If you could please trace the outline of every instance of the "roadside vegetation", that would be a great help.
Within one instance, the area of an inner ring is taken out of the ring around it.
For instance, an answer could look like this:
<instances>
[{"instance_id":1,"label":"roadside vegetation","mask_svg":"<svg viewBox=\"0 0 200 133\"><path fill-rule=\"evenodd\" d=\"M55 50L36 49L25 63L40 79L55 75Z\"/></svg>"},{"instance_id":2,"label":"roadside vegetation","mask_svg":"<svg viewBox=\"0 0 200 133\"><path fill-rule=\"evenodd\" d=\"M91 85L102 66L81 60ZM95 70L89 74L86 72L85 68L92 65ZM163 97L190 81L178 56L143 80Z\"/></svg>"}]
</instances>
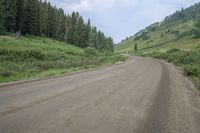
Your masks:
<instances>
[{"instance_id":1,"label":"roadside vegetation","mask_svg":"<svg viewBox=\"0 0 200 133\"><path fill-rule=\"evenodd\" d=\"M173 63L183 68L186 74L187 75L192 77L196 82L196 83L200 89L200 2L188 8L177 11L171 15L166 17L162 22L157 22L143 29L134 35L126 38L114 48L117 53L127 53L152 57L165 60L169 62ZM137 50L134 48L137 44Z\"/></svg>"},{"instance_id":2,"label":"roadside vegetation","mask_svg":"<svg viewBox=\"0 0 200 133\"><path fill-rule=\"evenodd\" d=\"M140 55L145 56L151 57L164 60L168 62L172 63L178 66L182 67L186 75L191 77L195 80L198 87L199 89L200 87L200 50L192 51L186 51L174 48L175 49L170 49L166 52L160 52L156 51L147 53L140 53Z\"/></svg>"},{"instance_id":3,"label":"roadside vegetation","mask_svg":"<svg viewBox=\"0 0 200 133\"><path fill-rule=\"evenodd\" d=\"M114 43L112 38L107 36L101 31L91 24L90 19L86 20L77 12L74 12L70 14L65 14L64 10L53 5L46 0L1 0L0 3L0 83L5 82L30 79L62 74L79 70L91 68L108 64L112 64L125 59L126 58L113 53Z\"/></svg>"},{"instance_id":4,"label":"roadside vegetation","mask_svg":"<svg viewBox=\"0 0 200 133\"><path fill-rule=\"evenodd\" d=\"M92 68L97 67L108 64L112 64L121 61L125 60L126 58L108 51L102 52L98 51L94 48L89 47L84 49L58 41L51 39L44 38L40 37L31 36L27 37L23 37L20 39L15 39L11 37L7 36L0 36L0 83L5 82L20 80L24 80L44 77L62 74L80 70Z\"/></svg>"}]
</instances>

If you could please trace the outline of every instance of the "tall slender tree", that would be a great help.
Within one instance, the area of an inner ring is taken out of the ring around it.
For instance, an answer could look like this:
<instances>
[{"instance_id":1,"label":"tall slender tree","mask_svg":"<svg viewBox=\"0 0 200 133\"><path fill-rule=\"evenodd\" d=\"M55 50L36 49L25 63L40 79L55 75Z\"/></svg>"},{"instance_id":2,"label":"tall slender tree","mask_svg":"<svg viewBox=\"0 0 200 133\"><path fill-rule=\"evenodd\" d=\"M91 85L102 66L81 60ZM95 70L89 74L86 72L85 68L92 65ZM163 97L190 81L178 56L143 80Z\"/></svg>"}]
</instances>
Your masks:
<instances>
[{"instance_id":1,"label":"tall slender tree","mask_svg":"<svg viewBox=\"0 0 200 133\"><path fill-rule=\"evenodd\" d=\"M56 39L61 40L59 41L64 41L65 35L65 31L66 21L66 17L63 10L61 9L59 9L58 14L58 21L57 19L58 24L57 22L58 26L56 32Z\"/></svg>"},{"instance_id":2,"label":"tall slender tree","mask_svg":"<svg viewBox=\"0 0 200 133\"><path fill-rule=\"evenodd\" d=\"M22 26L23 22L23 12L24 4L24 0L17 0L16 3L16 11L15 26L15 31L21 31Z\"/></svg>"},{"instance_id":3,"label":"tall slender tree","mask_svg":"<svg viewBox=\"0 0 200 133\"><path fill-rule=\"evenodd\" d=\"M5 26L8 32L14 32L15 26L16 11L16 0L5 0L4 11L2 12L6 15L4 16L5 18Z\"/></svg>"},{"instance_id":4,"label":"tall slender tree","mask_svg":"<svg viewBox=\"0 0 200 133\"><path fill-rule=\"evenodd\" d=\"M0 35L4 34L6 32L5 21L5 6L4 6L6 2L5 1L7 0L1 0L0 3Z\"/></svg>"},{"instance_id":5,"label":"tall slender tree","mask_svg":"<svg viewBox=\"0 0 200 133\"><path fill-rule=\"evenodd\" d=\"M39 35L39 22L38 20L39 18L38 9L39 11L38 6L39 8L38 3L39 5L38 0L28 0L25 2L24 13L24 18L23 29L23 33L35 35Z\"/></svg>"}]
</instances>

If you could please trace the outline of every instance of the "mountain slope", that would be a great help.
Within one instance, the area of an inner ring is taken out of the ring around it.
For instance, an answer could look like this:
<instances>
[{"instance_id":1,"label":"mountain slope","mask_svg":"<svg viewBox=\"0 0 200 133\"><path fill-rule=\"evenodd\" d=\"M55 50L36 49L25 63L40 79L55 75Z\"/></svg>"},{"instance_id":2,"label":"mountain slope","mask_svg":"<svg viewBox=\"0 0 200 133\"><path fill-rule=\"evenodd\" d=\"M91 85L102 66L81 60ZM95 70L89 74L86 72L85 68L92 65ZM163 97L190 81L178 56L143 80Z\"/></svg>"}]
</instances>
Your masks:
<instances>
[{"instance_id":1,"label":"mountain slope","mask_svg":"<svg viewBox=\"0 0 200 133\"><path fill-rule=\"evenodd\" d=\"M153 50L166 51L171 48L177 48L181 49L186 50L200 49L200 3L199 3L187 8L176 12L170 16L166 17L163 21L159 23L159 22L153 24L140 31L133 36L128 38L124 41L123 41L114 49L118 52L128 52L133 51L134 46L137 42L138 48L141 51L148 50Z\"/></svg>"},{"instance_id":2,"label":"mountain slope","mask_svg":"<svg viewBox=\"0 0 200 133\"><path fill-rule=\"evenodd\" d=\"M140 31L133 36L126 39L119 44L115 47L115 51L121 53L128 53L126 52L137 54L144 56L148 56L160 59L162 59L175 64L183 68L186 74L194 79L199 87L200 89L200 2L188 8L176 12L170 16L166 17L162 22L158 23L158 22L151 25ZM137 52L133 52L136 44L138 48Z\"/></svg>"}]
</instances>

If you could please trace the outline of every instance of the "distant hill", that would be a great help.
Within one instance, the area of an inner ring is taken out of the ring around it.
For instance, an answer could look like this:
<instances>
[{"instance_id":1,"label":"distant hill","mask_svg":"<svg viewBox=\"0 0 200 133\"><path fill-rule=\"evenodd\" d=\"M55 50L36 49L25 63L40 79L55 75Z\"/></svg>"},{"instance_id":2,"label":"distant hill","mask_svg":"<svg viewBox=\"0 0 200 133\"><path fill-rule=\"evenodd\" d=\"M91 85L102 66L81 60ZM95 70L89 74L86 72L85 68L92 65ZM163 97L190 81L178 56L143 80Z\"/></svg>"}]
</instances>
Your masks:
<instances>
[{"instance_id":1,"label":"distant hill","mask_svg":"<svg viewBox=\"0 0 200 133\"><path fill-rule=\"evenodd\" d=\"M141 51L148 51L155 50L163 52L167 51L169 49L173 48L177 48L188 51L191 50L196 49L200 49L200 3L198 3L188 8L177 11L173 14L169 16L168 16L161 22L159 22L152 24L144 29L143 29L134 35L130 37L128 37L115 47L115 51L120 52L129 52L133 51L135 43L136 44L138 45L138 50Z\"/></svg>"}]
</instances>

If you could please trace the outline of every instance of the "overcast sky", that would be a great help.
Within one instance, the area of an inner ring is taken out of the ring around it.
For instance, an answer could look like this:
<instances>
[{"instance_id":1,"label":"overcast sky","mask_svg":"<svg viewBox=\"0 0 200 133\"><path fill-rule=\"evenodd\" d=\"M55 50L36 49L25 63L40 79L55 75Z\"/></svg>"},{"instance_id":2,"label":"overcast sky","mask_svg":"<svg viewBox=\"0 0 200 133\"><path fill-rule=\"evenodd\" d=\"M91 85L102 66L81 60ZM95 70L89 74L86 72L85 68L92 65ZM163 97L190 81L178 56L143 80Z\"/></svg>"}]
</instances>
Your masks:
<instances>
[{"instance_id":1,"label":"overcast sky","mask_svg":"<svg viewBox=\"0 0 200 133\"><path fill-rule=\"evenodd\" d=\"M52 4L64 9L66 14L70 13L73 11L77 11L86 19L90 18L93 25L97 26L98 29L102 31L108 36L112 36L116 43L127 37L132 35L141 29L155 22L161 21L165 17L182 8L188 7L189 6L200 1L200 0L49 0Z\"/></svg>"}]
</instances>

